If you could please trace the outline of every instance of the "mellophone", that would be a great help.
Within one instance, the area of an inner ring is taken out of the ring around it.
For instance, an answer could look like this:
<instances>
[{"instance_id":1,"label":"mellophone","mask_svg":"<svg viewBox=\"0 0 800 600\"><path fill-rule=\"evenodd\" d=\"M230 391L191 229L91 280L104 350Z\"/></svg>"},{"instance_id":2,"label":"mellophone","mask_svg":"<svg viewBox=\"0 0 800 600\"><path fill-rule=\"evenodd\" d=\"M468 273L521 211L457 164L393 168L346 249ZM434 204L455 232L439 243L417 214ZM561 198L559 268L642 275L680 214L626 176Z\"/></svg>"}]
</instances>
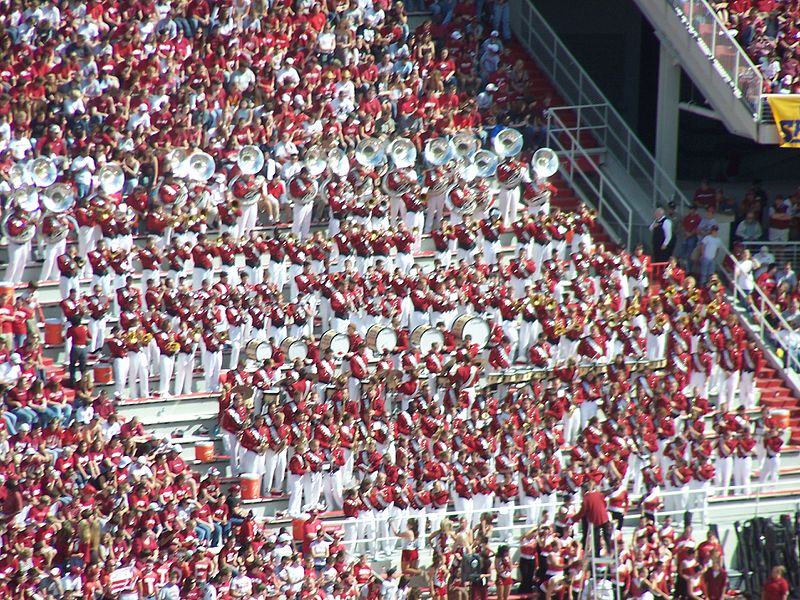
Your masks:
<instances>
[{"instance_id":1,"label":"mellophone","mask_svg":"<svg viewBox=\"0 0 800 600\"><path fill-rule=\"evenodd\" d=\"M486 374L486 381L488 385L526 383L532 381L539 381L545 379L554 372L555 368L536 368L522 365L499 371ZM647 369L659 370L667 367L667 359L653 361L630 361L625 363L632 373ZM591 364L578 366L578 375L583 376L590 372L598 374L607 372L609 365L605 363L595 363Z\"/></svg>"}]
</instances>

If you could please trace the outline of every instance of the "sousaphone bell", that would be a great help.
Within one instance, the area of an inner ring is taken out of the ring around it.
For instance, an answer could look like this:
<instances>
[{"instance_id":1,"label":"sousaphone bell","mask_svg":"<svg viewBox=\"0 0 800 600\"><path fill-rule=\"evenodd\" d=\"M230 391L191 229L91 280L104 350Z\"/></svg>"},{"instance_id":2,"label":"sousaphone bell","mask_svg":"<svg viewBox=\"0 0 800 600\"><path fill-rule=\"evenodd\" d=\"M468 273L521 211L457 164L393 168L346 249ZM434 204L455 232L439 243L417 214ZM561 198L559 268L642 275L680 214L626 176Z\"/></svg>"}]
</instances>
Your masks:
<instances>
[{"instance_id":1,"label":"sousaphone bell","mask_svg":"<svg viewBox=\"0 0 800 600\"><path fill-rule=\"evenodd\" d=\"M196 151L189 156L187 160L188 165L187 169L189 179L196 181L208 181L214 174L216 169L215 162L212 156L205 152L201 151Z\"/></svg>"},{"instance_id":2,"label":"sousaphone bell","mask_svg":"<svg viewBox=\"0 0 800 600\"><path fill-rule=\"evenodd\" d=\"M54 162L50 159L45 157L40 157L32 161L29 170L30 176L35 186L42 188L48 187L54 183L58 176L58 172Z\"/></svg>"}]
</instances>

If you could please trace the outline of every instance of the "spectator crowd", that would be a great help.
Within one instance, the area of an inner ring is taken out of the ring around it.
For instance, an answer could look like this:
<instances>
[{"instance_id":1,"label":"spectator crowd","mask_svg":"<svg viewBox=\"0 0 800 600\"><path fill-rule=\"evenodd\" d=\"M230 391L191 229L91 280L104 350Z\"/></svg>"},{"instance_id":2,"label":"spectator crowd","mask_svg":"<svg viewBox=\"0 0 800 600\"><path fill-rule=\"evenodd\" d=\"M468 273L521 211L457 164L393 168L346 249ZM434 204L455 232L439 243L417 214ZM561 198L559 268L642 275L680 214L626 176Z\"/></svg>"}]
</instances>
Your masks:
<instances>
[{"instance_id":1,"label":"spectator crowd","mask_svg":"<svg viewBox=\"0 0 800 600\"><path fill-rule=\"evenodd\" d=\"M2 322L0 433L0 590L15 598L360 598L392 600L418 596L420 575L435 598L494 590L504 600L514 583L552 599L580 589L587 577L582 523L596 553L618 554L618 575L628 596L709 597L725 587L721 550L713 537L695 547L688 523L677 536L670 517L702 510L709 494L748 494L753 470L769 485L779 478L783 424L765 409L754 419L755 382L766 363L728 306L723 285L709 268L689 276L674 258L656 275L641 246L630 253L602 240L594 211L577 203L557 208L567 191L528 168L531 152L545 141L543 114L552 99L536 95L530 62L511 40L507 1L432 2L433 17L412 28L407 11L424 7L381 1L287 2L135 2L3 2L0 19L0 160L9 282L58 280L66 372L52 365L40 334L45 310L37 284L4 295ZM196 391L219 395L219 429L231 472L199 474L186 463L178 438L160 439L118 412L126 399L181 396ZM300 541L273 521L255 519L237 478L255 474L260 497L288 500L288 517L307 515ZM523 147L498 158L497 179L469 164L479 147L500 149L516 130ZM630 544L613 529L631 509L644 514ZM111 383L93 382L89 369L101 359L112 365ZM522 520L526 524L517 566L507 545ZM214 174L186 164L201 150L213 158ZM452 161L436 161L435 139L451 139ZM401 152L417 154L418 178L399 165ZM326 527L319 512L341 510L341 526ZM372 567L400 550L401 570ZM377 347L374 327L394 334L391 347ZM420 564L420 549L433 547L432 565ZM40 185L52 170L62 188ZM248 351L254 339L269 356ZM478 330L461 328L467 316Z\"/></svg>"}]
</instances>

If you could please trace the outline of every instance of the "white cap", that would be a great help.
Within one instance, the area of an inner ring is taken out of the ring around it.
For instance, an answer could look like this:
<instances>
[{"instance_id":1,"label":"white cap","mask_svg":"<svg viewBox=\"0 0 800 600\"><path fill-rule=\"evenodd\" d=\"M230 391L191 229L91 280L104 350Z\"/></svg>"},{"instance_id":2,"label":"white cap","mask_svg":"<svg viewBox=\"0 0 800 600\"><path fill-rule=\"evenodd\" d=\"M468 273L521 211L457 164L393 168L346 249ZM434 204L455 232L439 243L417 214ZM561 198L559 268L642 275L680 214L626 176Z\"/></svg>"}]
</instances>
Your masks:
<instances>
[{"instance_id":1,"label":"white cap","mask_svg":"<svg viewBox=\"0 0 800 600\"><path fill-rule=\"evenodd\" d=\"M285 63L288 65L292 65L294 64L294 60L292 57L288 57L285 59Z\"/></svg>"},{"instance_id":2,"label":"white cap","mask_svg":"<svg viewBox=\"0 0 800 600\"><path fill-rule=\"evenodd\" d=\"M463 37L460 31L453 31L451 35L452 38L456 40L458 40L462 38Z\"/></svg>"},{"instance_id":3,"label":"white cap","mask_svg":"<svg viewBox=\"0 0 800 600\"><path fill-rule=\"evenodd\" d=\"M127 456L123 456L120 460L119 464L118 465L119 468L124 468L130 465L132 461L131 462L131 458Z\"/></svg>"},{"instance_id":4,"label":"white cap","mask_svg":"<svg viewBox=\"0 0 800 600\"><path fill-rule=\"evenodd\" d=\"M492 83L490 83L485 87L486 91L491 92L497 91L497 89L498 89L496 85Z\"/></svg>"},{"instance_id":5,"label":"white cap","mask_svg":"<svg viewBox=\"0 0 800 600\"><path fill-rule=\"evenodd\" d=\"M492 36L490 37L499 37L499 32L497 30L493 30L490 35Z\"/></svg>"},{"instance_id":6,"label":"white cap","mask_svg":"<svg viewBox=\"0 0 800 600\"><path fill-rule=\"evenodd\" d=\"M148 110L148 106L146 103L142 103L138 106L138 110L141 111L146 111Z\"/></svg>"},{"instance_id":7,"label":"white cap","mask_svg":"<svg viewBox=\"0 0 800 600\"><path fill-rule=\"evenodd\" d=\"M280 543L284 543L289 542L292 540L291 536L287 533L284 532L279 535L278 534L277 541Z\"/></svg>"},{"instance_id":8,"label":"white cap","mask_svg":"<svg viewBox=\"0 0 800 600\"><path fill-rule=\"evenodd\" d=\"M10 355L10 359L12 363L16 364L20 364L22 361L21 357L18 353L14 353Z\"/></svg>"},{"instance_id":9,"label":"white cap","mask_svg":"<svg viewBox=\"0 0 800 600\"><path fill-rule=\"evenodd\" d=\"M24 423L18 427L20 431L28 432L32 429L31 428L30 424L26 423Z\"/></svg>"}]
</instances>

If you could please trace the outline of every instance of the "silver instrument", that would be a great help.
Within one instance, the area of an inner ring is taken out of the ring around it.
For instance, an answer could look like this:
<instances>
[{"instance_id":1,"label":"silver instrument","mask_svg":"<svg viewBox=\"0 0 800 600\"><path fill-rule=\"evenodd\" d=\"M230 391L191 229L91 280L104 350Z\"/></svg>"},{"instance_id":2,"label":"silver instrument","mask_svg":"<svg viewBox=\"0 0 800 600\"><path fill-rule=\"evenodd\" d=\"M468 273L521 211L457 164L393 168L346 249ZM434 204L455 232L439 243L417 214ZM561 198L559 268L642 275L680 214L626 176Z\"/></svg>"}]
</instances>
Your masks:
<instances>
[{"instance_id":1,"label":"silver instrument","mask_svg":"<svg viewBox=\"0 0 800 600\"><path fill-rule=\"evenodd\" d=\"M327 155L326 151L319 147L313 147L306 154L304 165L308 172L315 177L319 176L328 168Z\"/></svg>"},{"instance_id":2,"label":"silver instrument","mask_svg":"<svg viewBox=\"0 0 800 600\"><path fill-rule=\"evenodd\" d=\"M382 141L376 138L368 138L361 141L357 147L355 153L356 162L365 167L375 167L384 163L386 159L386 153L384 149L384 145Z\"/></svg>"},{"instance_id":3,"label":"silver instrument","mask_svg":"<svg viewBox=\"0 0 800 600\"><path fill-rule=\"evenodd\" d=\"M257 173L263 169L265 162L265 158L261 149L254 145L246 145L240 149L237 159L237 165L242 173L249 175Z\"/></svg>"},{"instance_id":4,"label":"silver instrument","mask_svg":"<svg viewBox=\"0 0 800 600\"><path fill-rule=\"evenodd\" d=\"M423 152L423 156L426 162L432 166L441 166L453 158L453 150L449 141L445 138L434 138L427 141Z\"/></svg>"},{"instance_id":5,"label":"silver instrument","mask_svg":"<svg viewBox=\"0 0 800 600\"><path fill-rule=\"evenodd\" d=\"M107 195L112 195L121 191L124 185L125 180L124 173L121 167L118 163L112 162L101 167L96 176L102 191Z\"/></svg>"},{"instance_id":6,"label":"silver instrument","mask_svg":"<svg viewBox=\"0 0 800 600\"><path fill-rule=\"evenodd\" d=\"M71 219L66 214L60 213L48 213L42 219L40 226L40 235L44 242L50 244L58 243L66 238L69 235Z\"/></svg>"},{"instance_id":7,"label":"silver instrument","mask_svg":"<svg viewBox=\"0 0 800 600\"><path fill-rule=\"evenodd\" d=\"M396 167L399 169L405 169L411 167L415 164L417 156L417 151L415 146L410 140L403 138L399 138L390 143L387 153Z\"/></svg>"},{"instance_id":8,"label":"silver instrument","mask_svg":"<svg viewBox=\"0 0 800 600\"><path fill-rule=\"evenodd\" d=\"M201 151L196 151L189 156L187 160L187 172L189 178L196 181L207 181L214 175L216 168L215 162L212 156L205 152Z\"/></svg>"},{"instance_id":9,"label":"silver instrument","mask_svg":"<svg viewBox=\"0 0 800 600\"><path fill-rule=\"evenodd\" d=\"M302 204L308 204L313 202L319 191L319 184L315 179L311 179L303 173L299 173L290 179L287 187L288 191L287 195L294 202Z\"/></svg>"},{"instance_id":10,"label":"silver instrument","mask_svg":"<svg viewBox=\"0 0 800 600\"><path fill-rule=\"evenodd\" d=\"M40 211L39 192L35 187L29 186L25 186L12 192L10 197L12 206L16 206L21 210L27 213L32 213Z\"/></svg>"},{"instance_id":11,"label":"silver instrument","mask_svg":"<svg viewBox=\"0 0 800 600\"><path fill-rule=\"evenodd\" d=\"M539 148L534 154L531 161L531 167L538 178L542 179L546 179L557 173L559 166L559 159L555 152L549 148Z\"/></svg>"},{"instance_id":12,"label":"silver instrument","mask_svg":"<svg viewBox=\"0 0 800 600\"><path fill-rule=\"evenodd\" d=\"M453 136L450 142L454 156L459 160L466 161L471 160L473 155L477 152L480 147L480 142L478 137L466 132L459 132Z\"/></svg>"},{"instance_id":13,"label":"silver instrument","mask_svg":"<svg viewBox=\"0 0 800 600\"><path fill-rule=\"evenodd\" d=\"M390 196L396 197L408 192L417 181L414 171L410 169L401 169L393 169L386 173L383 178L381 187L386 194Z\"/></svg>"},{"instance_id":14,"label":"silver instrument","mask_svg":"<svg viewBox=\"0 0 800 600\"><path fill-rule=\"evenodd\" d=\"M179 148L175 148L168 153L166 157L166 161L174 177L179 178L184 178L188 176L189 172L188 155L186 151Z\"/></svg>"},{"instance_id":15,"label":"silver instrument","mask_svg":"<svg viewBox=\"0 0 800 600\"><path fill-rule=\"evenodd\" d=\"M55 183L58 176L58 172L55 164L51 159L44 157L39 157L30 164L29 172L33 183L38 187L45 188Z\"/></svg>"},{"instance_id":16,"label":"silver instrument","mask_svg":"<svg viewBox=\"0 0 800 600\"><path fill-rule=\"evenodd\" d=\"M327 164L330 171L334 174L340 177L346 177L350 169L350 163L349 159L344 151L337 147L330 149L327 156Z\"/></svg>"},{"instance_id":17,"label":"silver instrument","mask_svg":"<svg viewBox=\"0 0 800 600\"><path fill-rule=\"evenodd\" d=\"M36 233L36 221L31 215L19 210L15 210L8 213L3 220L1 228L7 240L16 244L21 245L26 243L33 239Z\"/></svg>"},{"instance_id":18,"label":"silver instrument","mask_svg":"<svg viewBox=\"0 0 800 600\"><path fill-rule=\"evenodd\" d=\"M63 183L56 183L41 192L39 196L42 208L46 211L50 213L60 214L69 211L75 203L75 194L71 186Z\"/></svg>"},{"instance_id":19,"label":"silver instrument","mask_svg":"<svg viewBox=\"0 0 800 600\"><path fill-rule=\"evenodd\" d=\"M476 169L477 176L483 178L489 178L494 177L499 163L497 155L488 150L482 149L476 152L472 159L472 162Z\"/></svg>"},{"instance_id":20,"label":"silver instrument","mask_svg":"<svg viewBox=\"0 0 800 600\"><path fill-rule=\"evenodd\" d=\"M21 163L16 163L11 166L8 172L8 177L9 183L13 189L18 189L24 186L32 183L30 179L30 174L25 165Z\"/></svg>"},{"instance_id":21,"label":"silver instrument","mask_svg":"<svg viewBox=\"0 0 800 600\"><path fill-rule=\"evenodd\" d=\"M515 156L521 152L524 143L524 139L521 133L515 129L511 128L506 128L499 132L495 137L493 141L493 147L496 154L502 158L507 158Z\"/></svg>"}]
</instances>

